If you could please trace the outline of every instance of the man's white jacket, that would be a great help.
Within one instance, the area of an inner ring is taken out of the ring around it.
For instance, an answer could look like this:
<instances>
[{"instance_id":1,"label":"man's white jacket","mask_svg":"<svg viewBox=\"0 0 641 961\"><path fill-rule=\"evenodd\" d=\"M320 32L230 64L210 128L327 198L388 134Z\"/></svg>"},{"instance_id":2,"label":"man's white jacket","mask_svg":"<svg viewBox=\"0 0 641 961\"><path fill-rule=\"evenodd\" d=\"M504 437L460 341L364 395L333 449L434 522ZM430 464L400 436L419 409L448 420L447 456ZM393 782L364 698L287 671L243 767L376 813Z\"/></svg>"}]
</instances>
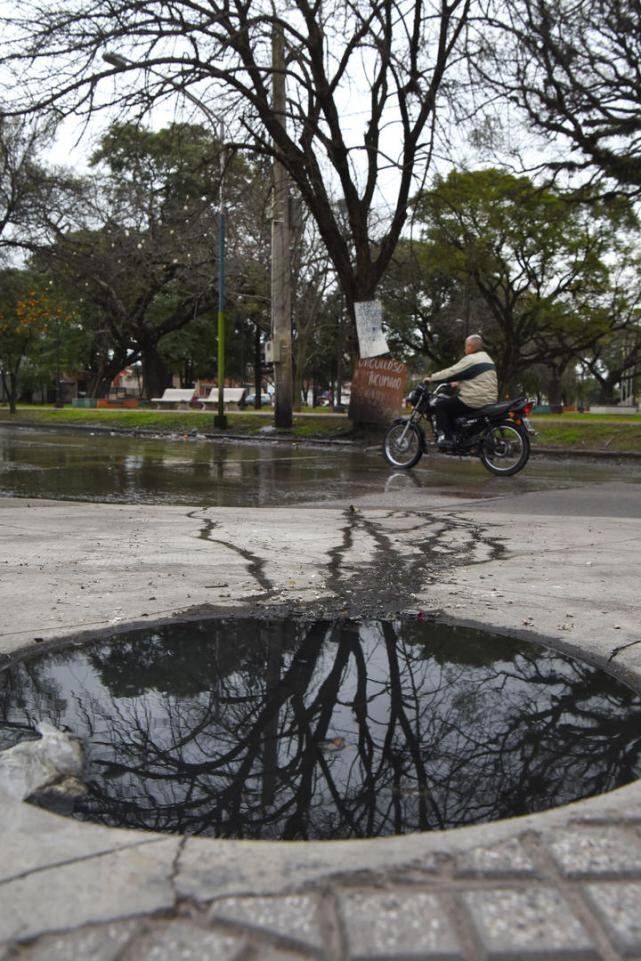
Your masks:
<instances>
[{"instance_id":1,"label":"man's white jacket","mask_svg":"<svg viewBox=\"0 0 641 961\"><path fill-rule=\"evenodd\" d=\"M470 407L476 408L497 402L498 388L495 364L485 351L481 350L463 356L456 364L431 374L431 380L442 382L459 381L458 395L461 401Z\"/></svg>"}]
</instances>

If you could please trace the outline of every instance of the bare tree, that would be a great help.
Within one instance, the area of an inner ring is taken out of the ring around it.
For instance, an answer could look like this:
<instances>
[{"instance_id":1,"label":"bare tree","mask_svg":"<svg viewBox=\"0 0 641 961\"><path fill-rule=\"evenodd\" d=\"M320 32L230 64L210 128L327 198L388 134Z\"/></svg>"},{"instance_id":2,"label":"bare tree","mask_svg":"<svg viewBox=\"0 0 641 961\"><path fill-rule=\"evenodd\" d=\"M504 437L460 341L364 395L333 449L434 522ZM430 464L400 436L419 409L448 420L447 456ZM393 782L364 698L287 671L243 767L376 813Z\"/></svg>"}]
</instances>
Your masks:
<instances>
[{"instance_id":1,"label":"bare tree","mask_svg":"<svg viewBox=\"0 0 641 961\"><path fill-rule=\"evenodd\" d=\"M41 240L47 232L47 224L54 216L55 198L64 181L55 173L46 171L39 160L40 153L48 143L53 132L51 125L35 123L29 120L4 117L0 114L0 250L5 259L13 251L22 251L26 245L31 247L35 239Z\"/></svg>"},{"instance_id":2,"label":"bare tree","mask_svg":"<svg viewBox=\"0 0 641 961\"><path fill-rule=\"evenodd\" d=\"M472 62L491 87L521 105L531 126L571 149L552 162L553 167L573 171L596 170L636 194L641 187L641 75L638 64L641 60L640 0L598 0L589 4L576 0L562 4L555 0L518 0L506 6L502 4L488 20L488 25ZM493 21L496 31L493 35L488 27Z\"/></svg>"},{"instance_id":3,"label":"bare tree","mask_svg":"<svg viewBox=\"0 0 641 961\"><path fill-rule=\"evenodd\" d=\"M355 301L371 298L390 260L406 220L409 195L424 178L432 159L438 120L437 107L447 102L449 76L459 64L461 39L476 0L292 0L250 0L242 4L219 0L201 6L186 2L112 0L110 4L16 0L13 16L2 19L4 44L0 62L5 72L14 70L18 92L4 91L8 111L54 110L90 116L99 108L136 107L142 111L183 90L233 127L235 144L281 160L312 214L330 254L350 308ZM272 103L272 37L281 34L285 45L286 116ZM114 68L103 63L104 52L117 50L129 59ZM335 200L344 200L345 223L336 216Z\"/></svg>"}]
</instances>

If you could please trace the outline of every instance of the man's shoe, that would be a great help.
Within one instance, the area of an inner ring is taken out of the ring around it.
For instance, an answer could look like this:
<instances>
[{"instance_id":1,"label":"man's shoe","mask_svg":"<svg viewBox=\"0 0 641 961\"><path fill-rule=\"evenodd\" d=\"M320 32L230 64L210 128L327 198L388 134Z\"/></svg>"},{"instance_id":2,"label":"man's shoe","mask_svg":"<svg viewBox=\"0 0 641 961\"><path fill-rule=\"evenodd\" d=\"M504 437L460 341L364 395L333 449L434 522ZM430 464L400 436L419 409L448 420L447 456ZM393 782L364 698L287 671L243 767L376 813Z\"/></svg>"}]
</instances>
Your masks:
<instances>
[{"instance_id":1,"label":"man's shoe","mask_svg":"<svg viewBox=\"0 0 641 961\"><path fill-rule=\"evenodd\" d=\"M443 434L439 434L436 441L437 447L440 451L449 451L453 450L455 445L453 440L447 437Z\"/></svg>"}]
</instances>

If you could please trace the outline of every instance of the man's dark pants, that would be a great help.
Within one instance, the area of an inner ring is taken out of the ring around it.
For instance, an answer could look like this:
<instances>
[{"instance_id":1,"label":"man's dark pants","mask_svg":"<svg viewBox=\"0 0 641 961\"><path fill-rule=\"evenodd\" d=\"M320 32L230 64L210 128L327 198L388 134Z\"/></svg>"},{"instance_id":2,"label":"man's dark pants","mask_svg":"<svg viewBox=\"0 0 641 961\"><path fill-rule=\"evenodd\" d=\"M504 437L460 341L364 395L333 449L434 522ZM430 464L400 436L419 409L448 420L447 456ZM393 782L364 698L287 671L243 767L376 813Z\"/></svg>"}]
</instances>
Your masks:
<instances>
[{"instance_id":1,"label":"man's dark pants","mask_svg":"<svg viewBox=\"0 0 641 961\"><path fill-rule=\"evenodd\" d=\"M453 439L454 427L454 418L461 416L469 416L474 414L475 410L462 402L457 396L445 396L441 395L436 400L434 409L437 428L438 432L444 434L448 440Z\"/></svg>"}]
</instances>

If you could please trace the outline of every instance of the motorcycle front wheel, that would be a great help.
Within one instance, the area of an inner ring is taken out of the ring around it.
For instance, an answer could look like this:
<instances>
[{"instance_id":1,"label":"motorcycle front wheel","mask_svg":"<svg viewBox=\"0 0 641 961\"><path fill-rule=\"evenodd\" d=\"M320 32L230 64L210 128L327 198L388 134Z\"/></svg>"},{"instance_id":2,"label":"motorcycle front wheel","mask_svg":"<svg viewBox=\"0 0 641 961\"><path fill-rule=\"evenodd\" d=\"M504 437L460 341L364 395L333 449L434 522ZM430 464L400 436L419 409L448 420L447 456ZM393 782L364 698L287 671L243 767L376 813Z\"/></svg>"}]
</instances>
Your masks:
<instances>
[{"instance_id":1,"label":"motorcycle front wheel","mask_svg":"<svg viewBox=\"0 0 641 961\"><path fill-rule=\"evenodd\" d=\"M530 453L530 446L529 437L513 423L507 421L491 427L483 436L480 447L480 459L484 466L491 472L497 475L506 476L513 475L522 469L528 461Z\"/></svg>"},{"instance_id":2,"label":"motorcycle front wheel","mask_svg":"<svg viewBox=\"0 0 641 961\"><path fill-rule=\"evenodd\" d=\"M388 463L397 468L408 469L413 467L421 458L424 448L422 432L416 424L410 421L405 420L395 422L388 430L385 436L383 444L383 452Z\"/></svg>"}]
</instances>

